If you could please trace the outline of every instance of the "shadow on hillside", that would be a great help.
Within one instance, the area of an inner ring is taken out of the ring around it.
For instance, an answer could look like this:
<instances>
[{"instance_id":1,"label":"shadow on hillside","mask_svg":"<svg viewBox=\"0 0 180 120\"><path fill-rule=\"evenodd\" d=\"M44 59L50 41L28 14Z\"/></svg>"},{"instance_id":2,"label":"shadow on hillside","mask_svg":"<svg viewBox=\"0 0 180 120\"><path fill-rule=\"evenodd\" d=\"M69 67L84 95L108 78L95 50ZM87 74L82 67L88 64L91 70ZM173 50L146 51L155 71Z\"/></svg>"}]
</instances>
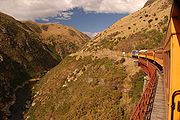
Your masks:
<instances>
[{"instance_id":1,"label":"shadow on hillside","mask_svg":"<svg viewBox=\"0 0 180 120\"><path fill-rule=\"evenodd\" d=\"M29 82L23 85L23 86L16 90L15 94L16 98L15 103L10 107L10 111L11 113L9 117L9 120L23 120L24 118L23 119L24 114L29 107L30 107L33 94L32 96L32 89L33 85L37 82L35 81L33 82Z\"/></svg>"}]
</instances>

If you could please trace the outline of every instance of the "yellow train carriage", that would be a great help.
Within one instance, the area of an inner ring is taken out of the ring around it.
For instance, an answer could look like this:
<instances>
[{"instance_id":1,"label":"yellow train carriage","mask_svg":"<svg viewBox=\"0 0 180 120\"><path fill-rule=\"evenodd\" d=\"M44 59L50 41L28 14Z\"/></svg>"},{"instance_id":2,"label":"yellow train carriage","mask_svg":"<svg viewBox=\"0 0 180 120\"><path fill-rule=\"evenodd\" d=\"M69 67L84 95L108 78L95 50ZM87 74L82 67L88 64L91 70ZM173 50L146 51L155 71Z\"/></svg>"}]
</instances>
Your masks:
<instances>
[{"instance_id":1,"label":"yellow train carriage","mask_svg":"<svg viewBox=\"0 0 180 120\"><path fill-rule=\"evenodd\" d=\"M147 58L147 53L146 55L147 51L148 50L140 50L138 54L138 57L143 58Z\"/></svg>"},{"instance_id":2,"label":"yellow train carriage","mask_svg":"<svg viewBox=\"0 0 180 120\"><path fill-rule=\"evenodd\" d=\"M154 61L155 61L160 65L163 67L164 66L163 63L163 49L158 49L160 50L155 50L154 53Z\"/></svg>"},{"instance_id":3,"label":"yellow train carriage","mask_svg":"<svg viewBox=\"0 0 180 120\"><path fill-rule=\"evenodd\" d=\"M146 54L147 54L147 58L154 61L155 60L154 55L155 51L153 50L148 50Z\"/></svg>"},{"instance_id":4,"label":"yellow train carriage","mask_svg":"<svg viewBox=\"0 0 180 120\"><path fill-rule=\"evenodd\" d=\"M173 6L172 8L170 21L168 30L167 35L165 40L164 49L164 76L166 92L166 99L167 103L166 103L168 115L168 120L180 120L180 1L178 0L174 0Z\"/></svg>"},{"instance_id":5,"label":"yellow train carriage","mask_svg":"<svg viewBox=\"0 0 180 120\"><path fill-rule=\"evenodd\" d=\"M148 59L154 61L163 67L163 49L159 49L155 50L140 50L138 55L139 57Z\"/></svg>"}]
</instances>

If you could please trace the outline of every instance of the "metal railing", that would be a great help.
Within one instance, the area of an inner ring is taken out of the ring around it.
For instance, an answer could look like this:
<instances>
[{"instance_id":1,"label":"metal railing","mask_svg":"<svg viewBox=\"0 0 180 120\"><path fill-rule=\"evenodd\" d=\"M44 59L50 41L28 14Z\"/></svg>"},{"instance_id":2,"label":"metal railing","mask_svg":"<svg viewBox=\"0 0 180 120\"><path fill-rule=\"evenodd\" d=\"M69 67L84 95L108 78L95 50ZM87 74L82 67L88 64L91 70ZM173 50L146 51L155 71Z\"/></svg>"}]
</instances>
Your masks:
<instances>
[{"instance_id":1,"label":"metal railing","mask_svg":"<svg viewBox=\"0 0 180 120\"><path fill-rule=\"evenodd\" d=\"M130 120L149 120L150 118L150 117L152 110L154 98L156 90L157 83L157 79L156 68L152 63L147 60L140 58L139 57L138 62L139 64L143 70L149 77L150 78L147 84L144 92L135 108L133 113L132 114L130 118Z\"/></svg>"}]
</instances>

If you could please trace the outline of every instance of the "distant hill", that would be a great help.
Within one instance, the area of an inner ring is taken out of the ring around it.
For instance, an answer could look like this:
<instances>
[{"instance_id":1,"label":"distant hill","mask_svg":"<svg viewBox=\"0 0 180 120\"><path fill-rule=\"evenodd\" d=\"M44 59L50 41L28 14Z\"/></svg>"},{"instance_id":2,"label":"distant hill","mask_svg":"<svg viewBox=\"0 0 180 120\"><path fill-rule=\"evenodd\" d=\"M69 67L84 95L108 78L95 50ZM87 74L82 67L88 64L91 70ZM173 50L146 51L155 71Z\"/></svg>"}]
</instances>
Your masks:
<instances>
[{"instance_id":1,"label":"distant hill","mask_svg":"<svg viewBox=\"0 0 180 120\"><path fill-rule=\"evenodd\" d=\"M42 38L42 42L49 46L49 48L53 48L54 47L55 49L59 54L62 60L65 56L66 56L77 51L80 48L87 42L90 40L90 37L83 33L79 31L74 28L67 26L66 26L59 24L41 24L30 21L26 21L25 24L30 27L33 31L37 32Z\"/></svg>"},{"instance_id":2,"label":"distant hill","mask_svg":"<svg viewBox=\"0 0 180 120\"><path fill-rule=\"evenodd\" d=\"M162 45L165 32L166 34L171 4L163 1L164 0L157 0L152 2L147 3L145 7L136 12L129 15L119 20L102 32L97 35L80 49L79 51L68 56L58 65L46 74L35 88L34 93L34 99L31 107L25 117L25 118L42 120L47 119L60 119L64 120L69 119L75 119L87 120L91 119L96 120L105 120L109 119L124 120L128 120L134 105L139 99L142 92L144 75L138 67L133 62L130 58L122 58L122 51L129 52L134 49L151 49L160 47Z\"/></svg>"}]
</instances>

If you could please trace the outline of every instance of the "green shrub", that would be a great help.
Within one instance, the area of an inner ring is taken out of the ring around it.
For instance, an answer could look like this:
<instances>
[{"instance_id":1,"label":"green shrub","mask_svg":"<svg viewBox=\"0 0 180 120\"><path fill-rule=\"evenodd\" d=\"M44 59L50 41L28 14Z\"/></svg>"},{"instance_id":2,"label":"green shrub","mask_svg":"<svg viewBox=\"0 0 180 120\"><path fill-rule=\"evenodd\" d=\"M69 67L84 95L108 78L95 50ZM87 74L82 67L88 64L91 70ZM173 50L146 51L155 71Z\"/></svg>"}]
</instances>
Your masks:
<instances>
[{"instance_id":1,"label":"green shrub","mask_svg":"<svg viewBox=\"0 0 180 120\"><path fill-rule=\"evenodd\" d=\"M56 50L54 45L49 44L48 43L47 48L49 51L48 51L51 55L52 57L58 61L61 61L60 55L58 54Z\"/></svg>"},{"instance_id":2,"label":"green shrub","mask_svg":"<svg viewBox=\"0 0 180 120\"><path fill-rule=\"evenodd\" d=\"M152 49L161 45L163 38L163 33L161 31L154 29L153 29L149 31L144 31L141 36L145 38L143 39L149 39L146 41L142 41L135 46L135 49Z\"/></svg>"},{"instance_id":3,"label":"green shrub","mask_svg":"<svg viewBox=\"0 0 180 120\"><path fill-rule=\"evenodd\" d=\"M125 57L121 58L120 63L124 63L125 62L125 58L123 58Z\"/></svg>"},{"instance_id":4,"label":"green shrub","mask_svg":"<svg viewBox=\"0 0 180 120\"><path fill-rule=\"evenodd\" d=\"M129 92L129 95L132 99L133 103L137 103L139 100L141 96L142 91L143 92L144 78L145 75L143 71L141 71L137 73L131 77L132 85L132 86Z\"/></svg>"},{"instance_id":5,"label":"green shrub","mask_svg":"<svg viewBox=\"0 0 180 120\"><path fill-rule=\"evenodd\" d=\"M149 22L147 23L150 23L154 20L151 19L147 21Z\"/></svg>"},{"instance_id":6,"label":"green shrub","mask_svg":"<svg viewBox=\"0 0 180 120\"><path fill-rule=\"evenodd\" d=\"M41 28L46 31L48 30L48 25L42 25Z\"/></svg>"},{"instance_id":7,"label":"green shrub","mask_svg":"<svg viewBox=\"0 0 180 120\"><path fill-rule=\"evenodd\" d=\"M70 29L68 29L70 35L72 36L76 36L76 32Z\"/></svg>"},{"instance_id":8,"label":"green shrub","mask_svg":"<svg viewBox=\"0 0 180 120\"><path fill-rule=\"evenodd\" d=\"M148 14L146 14L145 17L148 17Z\"/></svg>"}]
</instances>

